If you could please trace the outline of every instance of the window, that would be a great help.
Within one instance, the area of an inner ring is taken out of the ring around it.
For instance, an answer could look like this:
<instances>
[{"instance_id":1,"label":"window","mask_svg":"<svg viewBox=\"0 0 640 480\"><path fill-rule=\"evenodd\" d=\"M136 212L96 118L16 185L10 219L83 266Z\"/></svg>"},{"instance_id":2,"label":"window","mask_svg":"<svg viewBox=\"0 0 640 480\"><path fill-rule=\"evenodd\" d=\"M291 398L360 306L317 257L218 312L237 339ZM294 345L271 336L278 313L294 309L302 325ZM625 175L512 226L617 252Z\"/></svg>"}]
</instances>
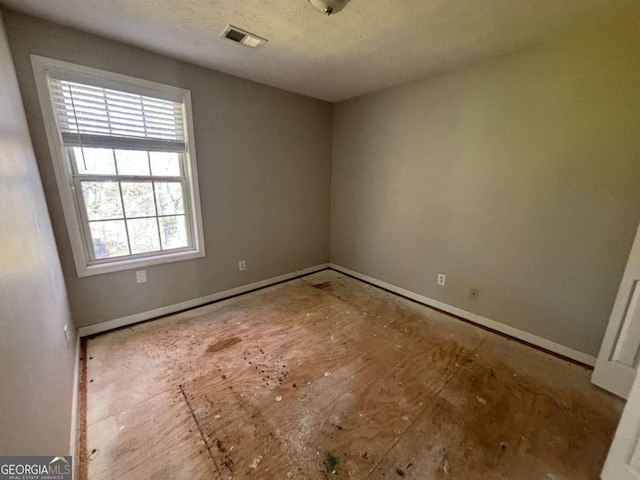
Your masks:
<instances>
[{"instance_id":1,"label":"window","mask_svg":"<svg viewBox=\"0 0 640 480\"><path fill-rule=\"evenodd\" d=\"M84 276L204 256L204 249L192 132L189 91L177 88L49 59L33 56L32 60L54 164L78 274Z\"/></svg>"}]
</instances>

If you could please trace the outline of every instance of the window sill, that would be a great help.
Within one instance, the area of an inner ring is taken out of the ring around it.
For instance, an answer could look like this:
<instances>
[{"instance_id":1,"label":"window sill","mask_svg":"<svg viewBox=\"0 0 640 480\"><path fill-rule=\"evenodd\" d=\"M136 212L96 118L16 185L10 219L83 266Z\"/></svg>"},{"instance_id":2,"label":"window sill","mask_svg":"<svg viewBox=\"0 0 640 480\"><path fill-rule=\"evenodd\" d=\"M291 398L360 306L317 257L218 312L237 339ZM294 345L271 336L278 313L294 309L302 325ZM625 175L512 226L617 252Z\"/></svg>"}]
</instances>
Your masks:
<instances>
[{"instance_id":1,"label":"window sill","mask_svg":"<svg viewBox=\"0 0 640 480\"><path fill-rule=\"evenodd\" d=\"M84 277L110 273L138 268L164 264L180 261L188 260L205 257L204 249L198 250L191 250L180 252L164 254L142 258L132 259L115 260L111 262L99 264L87 265L80 265L76 264L77 272L79 277Z\"/></svg>"}]
</instances>

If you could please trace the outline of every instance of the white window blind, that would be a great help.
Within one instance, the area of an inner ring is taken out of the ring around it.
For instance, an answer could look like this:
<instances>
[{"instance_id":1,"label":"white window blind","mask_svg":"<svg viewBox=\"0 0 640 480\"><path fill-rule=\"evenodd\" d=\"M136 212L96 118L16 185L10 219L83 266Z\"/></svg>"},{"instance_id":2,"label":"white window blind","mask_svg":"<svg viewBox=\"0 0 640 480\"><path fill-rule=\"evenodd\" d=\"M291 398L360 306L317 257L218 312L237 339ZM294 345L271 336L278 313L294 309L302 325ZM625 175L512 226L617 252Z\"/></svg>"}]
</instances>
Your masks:
<instances>
[{"instance_id":1,"label":"white window blind","mask_svg":"<svg viewBox=\"0 0 640 480\"><path fill-rule=\"evenodd\" d=\"M104 147L113 147L115 142L121 147L133 150L176 152L184 152L186 148L183 107L182 103L62 80L50 77L50 88L56 119L65 146Z\"/></svg>"}]
</instances>

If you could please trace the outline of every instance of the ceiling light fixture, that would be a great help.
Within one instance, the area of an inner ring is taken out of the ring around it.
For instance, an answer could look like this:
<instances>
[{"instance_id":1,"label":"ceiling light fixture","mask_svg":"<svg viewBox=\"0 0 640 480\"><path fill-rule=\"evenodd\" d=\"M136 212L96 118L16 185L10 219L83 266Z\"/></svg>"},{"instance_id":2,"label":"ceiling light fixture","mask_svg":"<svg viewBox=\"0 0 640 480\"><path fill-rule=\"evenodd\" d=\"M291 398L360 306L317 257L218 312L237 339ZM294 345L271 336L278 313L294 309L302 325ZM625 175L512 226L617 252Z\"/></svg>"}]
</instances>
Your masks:
<instances>
[{"instance_id":1,"label":"ceiling light fixture","mask_svg":"<svg viewBox=\"0 0 640 480\"><path fill-rule=\"evenodd\" d=\"M310 3L317 9L328 16L335 14L341 11L347 4L351 0L309 0Z\"/></svg>"}]
</instances>

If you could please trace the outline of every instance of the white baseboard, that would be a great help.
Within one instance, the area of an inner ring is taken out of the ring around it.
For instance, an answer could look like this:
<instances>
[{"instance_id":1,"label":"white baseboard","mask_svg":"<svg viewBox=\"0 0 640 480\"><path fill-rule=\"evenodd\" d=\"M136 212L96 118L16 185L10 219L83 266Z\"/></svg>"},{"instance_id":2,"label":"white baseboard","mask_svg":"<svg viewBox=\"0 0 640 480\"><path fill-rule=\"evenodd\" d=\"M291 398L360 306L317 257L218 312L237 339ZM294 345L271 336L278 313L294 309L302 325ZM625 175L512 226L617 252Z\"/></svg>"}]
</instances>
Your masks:
<instances>
[{"instance_id":1,"label":"white baseboard","mask_svg":"<svg viewBox=\"0 0 640 480\"><path fill-rule=\"evenodd\" d=\"M269 286L326 269L330 267L330 263L325 263L264 280L198 298L148 311L100 323L79 328L79 336L84 337L108 331L117 328L130 325L162 316L193 308L234 296Z\"/></svg>"},{"instance_id":2,"label":"white baseboard","mask_svg":"<svg viewBox=\"0 0 640 480\"><path fill-rule=\"evenodd\" d=\"M502 333L525 342L573 360L593 367L596 362L596 357L584 353L524 331L487 318L461 309L424 296L366 275L335 264L331 263L330 268L405 297L427 306L435 308L498 332Z\"/></svg>"},{"instance_id":3,"label":"white baseboard","mask_svg":"<svg viewBox=\"0 0 640 480\"><path fill-rule=\"evenodd\" d=\"M346 274L423 304L462 318L495 331L499 332L568 358L593 367L596 362L596 357L592 356L527 332L424 296L333 263L325 263L243 286L152 310L93 325L78 328L79 337L85 337L159 317L165 315L196 307L241 294L330 268ZM74 411L78 399L74 397ZM79 347L77 351L79 366ZM76 383L78 380L78 372L76 372Z\"/></svg>"},{"instance_id":4,"label":"white baseboard","mask_svg":"<svg viewBox=\"0 0 640 480\"><path fill-rule=\"evenodd\" d=\"M80 341L80 336L76 328L75 354L74 357L74 365L73 392L72 399L71 422L71 428L69 454L74 457L73 468L76 469L79 464L79 416L80 412L79 405L80 371L80 358L81 354Z\"/></svg>"}]
</instances>

